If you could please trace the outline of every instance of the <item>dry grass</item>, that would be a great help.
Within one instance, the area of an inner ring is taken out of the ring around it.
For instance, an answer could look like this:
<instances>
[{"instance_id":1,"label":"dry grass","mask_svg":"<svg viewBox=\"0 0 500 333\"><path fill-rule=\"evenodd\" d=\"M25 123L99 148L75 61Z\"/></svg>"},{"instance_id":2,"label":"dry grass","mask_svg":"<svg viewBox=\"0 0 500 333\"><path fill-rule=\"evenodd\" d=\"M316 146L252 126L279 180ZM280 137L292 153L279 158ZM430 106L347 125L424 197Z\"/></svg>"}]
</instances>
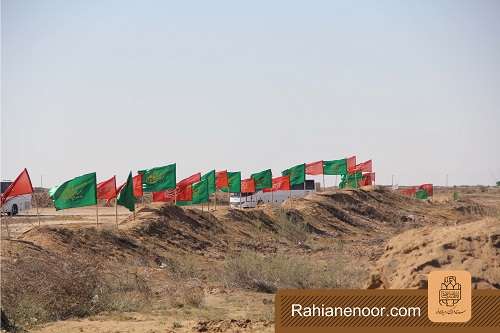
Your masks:
<instances>
[{"instance_id":1,"label":"dry grass","mask_svg":"<svg viewBox=\"0 0 500 333\"><path fill-rule=\"evenodd\" d=\"M227 285L231 287L241 288L271 293L276 292L278 288L360 288L368 276L368 272L356 266L347 265L345 257L339 256L330 265L322 265L314 264L305 257L293 257L280 254L265 256L259 254L255 252L246 251L230 257L225 261L224 279Z\"/></svg>"}]
</instances>

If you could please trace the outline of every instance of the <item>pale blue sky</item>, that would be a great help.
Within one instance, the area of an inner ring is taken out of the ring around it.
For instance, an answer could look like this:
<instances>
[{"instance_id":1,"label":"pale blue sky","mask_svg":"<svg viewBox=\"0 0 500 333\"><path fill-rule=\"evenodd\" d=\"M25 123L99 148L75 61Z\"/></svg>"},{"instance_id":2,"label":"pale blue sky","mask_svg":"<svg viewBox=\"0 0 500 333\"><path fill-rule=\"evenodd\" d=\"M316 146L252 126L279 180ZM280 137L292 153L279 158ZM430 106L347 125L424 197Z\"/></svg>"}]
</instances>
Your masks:
<instances>
[{"instance_id":1,"label":"pale blue sky","mask_svg":"<svg viewBox=\"0 0 500 333\"><path fill-rule=\"evenodd\" d=\"M19 0L2 2L2 75L1 178L13 178L26 166L37 186L43 173L45 187L87 172L96 171L100 180L117 173L121 182L129 171L177 162L178 179L196 172L217 169L241 170L244 176L271 167L275 174L294 164L322 159L335 159L356 153L360 160L373 159L378 183L390 183L392 174L398 175L400 184L443 183L448 172L450 184L491 184L500 177L500 1L205 1L88 1Z\"/></svg>"}]
</instances>

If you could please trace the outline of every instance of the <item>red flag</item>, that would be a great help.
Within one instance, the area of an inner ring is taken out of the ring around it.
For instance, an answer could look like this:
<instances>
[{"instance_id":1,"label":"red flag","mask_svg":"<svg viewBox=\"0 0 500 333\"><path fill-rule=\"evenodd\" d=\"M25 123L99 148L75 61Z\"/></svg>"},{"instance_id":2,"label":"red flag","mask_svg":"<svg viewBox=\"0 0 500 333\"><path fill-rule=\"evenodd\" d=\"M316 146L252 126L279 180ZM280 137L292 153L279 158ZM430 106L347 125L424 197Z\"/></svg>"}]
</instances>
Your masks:
<instances>
[{"instance_id":1,"label":"red flag","mask_svg":"<svg viewBox=\"0 0 500 333\"><path fill-rule=\"evenodd\" d=\"M223 171L216 172L216 188L219 189L227 188L229 186L228 179L227 170L223 170Z\"/></svg>"},{"instance_id":2,"label":"red flag","mask_svg":"<svg viewBox=\"0 0 500 333\"><path fill-rule=\"evenodd\" d=\"M375 174L373 173L366 173L362 175L362 178L359 182L359 186L371 186L373 183L375 176Z\"/></svg>"},{"instance_id":3,"label":"red flag","mask_svg":"<svg viewBox=\"0 0 500 333\"><path fill-rule=\"evenodd\" d=\"M408 196L412 197L416 195L417 188L415 187L409 187L411 188L400 189L400 194L407 196Z\"/></svg>"},{"instance_id":4,"label":"red flag","mask_svg":"<svg viewBox=\"0 0 500 333\"><path fill-rule=\"evenodd\" d=\"M372 160L368 160L368 161L363 162L356 165L353 172L366 172L371 173L372 171Z\"/></svg>"},{"instance_id":5,"label":"red flag","mask_svg":"<svg viewBox=\"0 0 500 333\"><path fill-rule=\"evenodd\" d=\"M27 194L33 193L33 189L29 175L27 169L25 168L10 185L1 196L1 204L3 204L8 198L17 196Z\"/></svg>"},{"instance_id":6,"label":"red flag","mask_svg":"<svg viewBox=\"0 0 500 333\"><path fill-rule=\"evenodd\" d=\"M158 192L153 192L152 201L155 202L170 202L174 201L174 198L176 191L175 189L171 189L173 190L169 190Z\"/></svg>"},{"instance_id":7,"label":"red flag","mask_svg":"<svg viewBox=\"0 0 500 333\"><path fill-rule=\"evenodd\" d=\"M318 162L314 162L306 164L306 171L305 171L307 175L318 175L323 174L323 161L316 161Z\"/></svg>"},{"instance_id":8,"label":"red flag","mask_svg":"<svg viewBox=\"0 0 500 333\"><path fill-rule=\"evenodd\" d=\"M193 192L192 191L192 185L186 185L188 186L179 187L177 188L176 199L178 201L191 201L192 199Z\"/></svg>"},{"instance_id":9,"label":"red flag","mask_svg":"<svg viewBox=\"0 0 500 333\"><path fill-rule=\"evenodd\" d=\"M117 196L116 181L116 176L113 176L113 177L97 184L97 198L109 201Z\"/></svg>"},{"instance_id":10,"label":"red flag","mask_svg":"<svg viewBox=\"0 0 500 333\"><path fill-rule=\"evenodd\" d=\"M347 169L348 173L352 174L353 173L355 172L356 160L356 156L353 156L346 159Z\"/></svg>"},{"instance_id":11,"label":"red flag","mask_svg":"<svg viewBox=\"0 0 500 333\"><path fill-rule=\"evenodd\" d=\"M433 196L433 184L423 184L419 186L419 189L422 189L426 191L428 195L429 196Z\"/></svg>"},{"instance_id":12,"label":"red flag","mask_svg":"<svg viewBox=\"0 0 500 333\"><path fill-rule=\"evenodd\" d=\"M241 180L241 192L244 193L254 193L255 191L255 183L253 178L251 178L247 179Z\"/></svg>"},{"instance_id":13,"label":"red flag","mask_svg":"<svg viewBox=\"0 0 500 333\"><path fill-rule=\"evenodd\" d=\"M291 176L287 175L285 176L277 177L272 179L272 188L270 189L263 189L263 192L272 192L286 190L290 190L290 177Z\"/></svg>"},{"instance_id":14,"label":"red flag","mask_svg":"<svg viewBox=\"0 0 500 333\"><path fill-rule=\"evenodd\" d=\"M133 177L133 192L135 197L138 198L143 196L142 179L142 174L139 174Z\"/></svg>"},{"instance_id":15,"label":"red flag","mask_svg":"<svg viewBox=\"0 0 500 333\"><path fill-rule=\"evenodd\" d=\"M177 183L177 187L184 187L188 185L191 185L201 180L201 173L196 173L182 180Z\"/></svg>"},{"instance_id":16,"label":"red flag","mask_svg":"<svg viewBox=\"0 0 500 333\"><path fill-rule=\"evenodd\" d=\"M117 191L117 195L118 195L126 184L126 182L122 184L118 187L116 193Z\"/></svg>"},{"instance_id":17,"label":"red flag","mask_svg":"<svg viewBox=\"0 0 500 333\"><path fill-rule=\"evenodd\" d=\"M118 196L118 195L126 184L126 182L122 184L118 187L117 186L116 192L116 196ZM106 201L106 205L109 205L111 200L112 199L107 199Z\"/></svg>"}]
</instances>

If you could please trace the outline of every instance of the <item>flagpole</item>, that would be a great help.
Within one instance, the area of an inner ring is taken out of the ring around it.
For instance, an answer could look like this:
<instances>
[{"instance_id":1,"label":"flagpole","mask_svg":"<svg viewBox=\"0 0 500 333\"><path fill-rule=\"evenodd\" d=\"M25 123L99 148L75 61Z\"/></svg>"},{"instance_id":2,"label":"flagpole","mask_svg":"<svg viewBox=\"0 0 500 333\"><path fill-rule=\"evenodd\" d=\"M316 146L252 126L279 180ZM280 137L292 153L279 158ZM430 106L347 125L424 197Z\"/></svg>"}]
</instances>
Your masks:
<instances>
[{"instance_id":1,"label":"flagpole","mask_svg":"<svg viewBox=\"0 0 500 333\"><path fill-rule=\"evenodd\" d=\"M38 200L36 199L36 195L34 192L34 199L36 207L37 218L38 220L38 225L40 226L41 224L39 212Z\"/></svg>"},{"instance_id":2,"label":"flagpole","mask_svg":"<svg viewBox=\"0 0 500 333\"><path fill-rule=\"evenodd\" d=\"M335 175L335 187L339 188L338 187L338 175Z\"/></svg>"},{"instance_id":3,"label":"flagpole","mask_svg":"<svg viewBox=\"0 0 500 333\"><path fill-rule=\"evenodd\" d=\"M98 202L96 199L96 223L97 227L99 225L99 221L98 208Z\"/></svg>"},{"instance_id":4,"label":"flagpole","mask_svg":"<svg viewBox=\"0 0 500 333\"><path fill-rule=\"evenodd\" d=\"M118 228L118 208L117 199L115 199L115 220L117 228Z\"/></svg>"},{"instance_id":5,"label":"flagpole","mask_svg":"<svg viewBox=\"0 0 500 333\"><path fill-rule=\"evenodd\" d=\"M208 180L208 176L207 179L207 184L206 182L208 198L207 203L207 210L209 213L210 209L210 196L209 191Z\"/></svg>"},{"instance_id":6,"label":"flagpole","mask_svg":"<svg viewBox=\"0 0 500 333\"><path fill-rule=\"evenodd\" d=\"M323 180L323 191L326 191L325 182L325 176L323 172L322 176Z\"/></svg>"},{"instance_id":7,"label":"flagpole","mask_svg":"<svg viewBox=\"0 0 500 333\"><path fill-rule=\"evenodd\" d=\"M275 190L271 189L271 201L273 205L274 203L274 191Z\"/></svg>"},{"instance_id":8,"label":"flagpole","mask_svg":"<svg viewBox=\"0 0 500 333\"><path fill-rule=\"evenodd\" d=\"M217 190L216 188L214 195L215 209L214 209L216 212L217 208Z\"/></svg>"}]
</instances>

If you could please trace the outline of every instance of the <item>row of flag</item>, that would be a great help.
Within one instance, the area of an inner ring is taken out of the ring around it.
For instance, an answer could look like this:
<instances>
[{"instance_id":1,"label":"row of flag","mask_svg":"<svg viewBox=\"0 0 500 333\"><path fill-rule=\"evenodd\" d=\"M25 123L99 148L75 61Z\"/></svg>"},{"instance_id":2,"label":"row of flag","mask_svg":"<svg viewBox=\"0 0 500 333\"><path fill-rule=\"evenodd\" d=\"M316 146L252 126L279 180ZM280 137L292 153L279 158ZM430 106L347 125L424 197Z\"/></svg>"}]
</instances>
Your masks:
<instances>
[{"instance_id":1,"label":"row of flag","mask_svg":"<svg viewBox=\"0 0 500 333\"><path fill-rule=\"evenodd\" d=\"M153 201L160 202L173 202L177 205L181 206L205 203L209 201L209 197L218 190L231 193L253 193L261 190L265 192L282 191L290 190L293 186L305 184L306 175L337 175L341 176L340 188L356 188L362 186L372 185L375 180L375 173L372 172L372 160L356 164L356 156L348 158L299 164L282 171L281 176L273 177L271 169L267 169L253 174L247 179L242 179L239 171L233 172L225 170L219 171L212 170L205 174L196 173L176 183L176 163L139 171L134 177L130 171L126 182L117 187L116 176L104 181L97 183L95 172L76 177L50 189L49 194L57 210L95 205L99 199L109 201L116 199L117 204L134 211L136 200L144 195L144 192L151 192ZM33 193L33 188L27 171L25 168L2 196L2 203L10 197L24 194Z\"/></svg>"},{"instance_id":2,"label":"row of flag","mask_svg":"<svg viewBox=\"0 0 500 333\"><path fill-rule=\"evenodd\" d=\"M433 196L433 184L421 184L423 185L409 187L402 189L399 190L400 194L411 197L413 197L424 200L429 198Z\"/></svg>"}]
</instances>

